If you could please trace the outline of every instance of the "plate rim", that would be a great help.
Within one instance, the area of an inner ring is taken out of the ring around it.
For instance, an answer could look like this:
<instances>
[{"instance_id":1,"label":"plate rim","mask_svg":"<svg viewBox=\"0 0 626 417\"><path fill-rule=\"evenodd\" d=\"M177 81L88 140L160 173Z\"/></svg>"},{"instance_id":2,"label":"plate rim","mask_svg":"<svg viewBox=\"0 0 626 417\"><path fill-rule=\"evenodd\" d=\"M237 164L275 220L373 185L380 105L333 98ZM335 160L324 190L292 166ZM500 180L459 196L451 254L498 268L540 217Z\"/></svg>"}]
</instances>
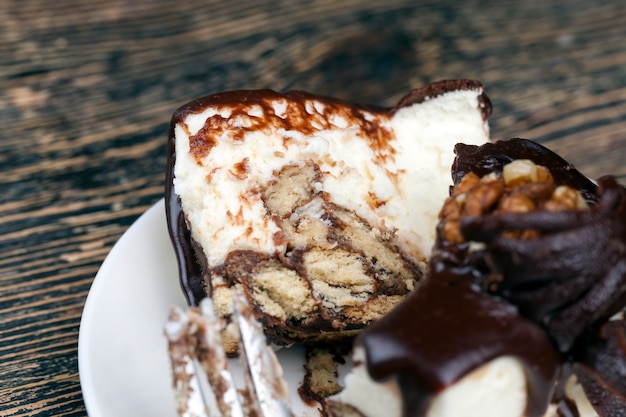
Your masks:
<instances>
[{"instance_id":1,"label":"plate rim","mask_svg":"<svg viewBox=\"0 0 626 417\"><path fill-rule=\"evenodd\" d=\"M99 393L96 386L103 384L96 381L97 374L104 372L96 364L93 351L97 336L94 336L94 331L98 330L106 333L108 329L101 329L97 324L98 319L110 323L111 319L101 319L102 310L99 297L110 297L108 285L116 282L115 268L118 262L122 262L119 257L127 256L119 252L132 249L138 232L144 231L145 227L149 227L163 215L161 229L156 229L163 237L167 236L167 242L158 241L158 245L168 245L171 250L172 272L178 278L175 253L167 231L164 199L162 198L142 213L120 237L115 243L103 261L97 272L87 295L80 322L78 341L78 366L81 391L87 414L91 417L133 417L137 414L127 415L123 413L108 412L117 405L107 407L103 406L103 400L108 406L110 399L105 396L111 392ZM304 405L298 391L304 375L304 347L294 346L288 349L282 349L278 357L291 393L293 411L299 417L320 417L320 411L316 404ZM185 308L187 304L182 289L170 296L170 288L179 288L179 282L173 280L158 287L153 295L162 296L161 291L166 291L168 300L176 300L164 307L161 326L165 326L169 306L176 304ZM168 383L171 391L171 417L176 415L175 399L171 387L171 377L166 381L159 380L158 384ZM159 349L145 353L161 355ZM146 328L156 326L155 322L149 321ZM104 387L110 390L111 385L108 381ZM138 405L130 401L128 408ZM112 348L119 348L119 344L112 343ZM144 361L139 361L132 364L144 365ZM156 404L163 405L165 400L159 400ZM165 410L162 414L170 416L169 411ZM155 386L161 393L162 385ZM163 367L155 367L158 371L163 371ZM166 340L163 334L163 343L166 347ZM165 347L162 353L167 359ZM125 282L136 282L131 279ZM113 394L119 394L113 389ZM153 332L147 336L154 336Z\"/></svg>"},{"instance_id":2,"label":"plate rim","mask_svg":"<svg viewBox=\"0 0 626 417\"><path fill-rule=\"evenodd\" d=\"M96 314L96 300L102 294L107 282L106 278L119 252L132 242L133 235L145 223L150 221L161 210L165 211L164 198L161 198L141 214L122 234L109 251L97 271L88 292L83 308L79 325L79 330L77 351L78 357L78 373L81 392L86 411L89 417L98 417L105 416L101 408L96 406L97 402L97 393L93 382L94 374L93 363L90 359L90 350L91 342L87 324L93 321Z\"/></svg>"}]
</instances>

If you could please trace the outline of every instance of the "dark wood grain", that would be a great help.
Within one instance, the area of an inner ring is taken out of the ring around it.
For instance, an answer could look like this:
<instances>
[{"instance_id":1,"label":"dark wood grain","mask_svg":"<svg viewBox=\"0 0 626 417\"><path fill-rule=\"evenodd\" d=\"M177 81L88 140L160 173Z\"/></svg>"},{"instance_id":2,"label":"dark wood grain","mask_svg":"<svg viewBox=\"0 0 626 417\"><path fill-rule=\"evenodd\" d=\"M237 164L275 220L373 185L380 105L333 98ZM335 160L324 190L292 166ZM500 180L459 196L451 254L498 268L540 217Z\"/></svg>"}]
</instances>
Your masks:
<instances>
[{"instance_id":1,"label":"dark wood grain","mask_svg":"<svg viewBox=\"0 0 626 417\"><path fill-rule=\"evenodd\" d=\"M143 211L162 197L167 123L174 109L191 99L217 91L244 88L300 89L373 104L392 104L410 89L443 78L476 78L484 82L495 109L491 128L495 139L519 136L537 140L556 150L592 178L611 173L626 181L626 5L622 2L577 0L565 1L429 1L387 0L378 3L355 0L266 1L111 1L63 0L58 2L11 0L0 2L0 310L0 415L67 416L85 415L78 377L77 340L82 309L95 273L113 244Z\"/></svg>"}]
</instances>

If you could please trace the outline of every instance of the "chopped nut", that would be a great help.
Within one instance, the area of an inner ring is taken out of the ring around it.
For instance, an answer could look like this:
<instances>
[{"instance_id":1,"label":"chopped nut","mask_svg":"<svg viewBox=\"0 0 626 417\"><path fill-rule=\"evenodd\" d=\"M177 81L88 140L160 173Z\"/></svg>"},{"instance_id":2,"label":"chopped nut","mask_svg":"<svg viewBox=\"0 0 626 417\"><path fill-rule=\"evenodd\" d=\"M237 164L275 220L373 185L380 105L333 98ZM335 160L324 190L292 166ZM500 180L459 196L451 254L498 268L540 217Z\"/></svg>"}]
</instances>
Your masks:
<instances>
[{"instance_id":1,"label":"chopped nut","mask_svg":"<svg viewBox=\"0 0 626 417\"><path fill-rule=\"evenodd\" d=\"M500 178L496 172L492 172L484 176L479 180L482 182L489 182L496 181L500 180Z\"/></svg>"},{"instance_id":2,"label":"chopped nut","mask_svg":"<svg viewBox=\"0 0 626 417\"><path fill-rule=\"evenodd\" d=\"M478 183L480 179L477 175L471 172L464 176L458 184L454 187L453 194L454 196L459 195L465 193Z\"/></svg>"},{"instance_id":3,"label":"chopped nut","mask_svg":"<svg viewBox=\"0 0 626 417\"><path fill-rule=\"evenodd\" d=\"M537 182L544 183L553 183L554 181L553 177L550 171L545 167L538 165L537 166Z\"/></svg>"},{"instance_id":4,"label":"chopped nut","mask_svg":"<svg viewBox=\"0 0 626 417\"><path fill-rule=\"evenodd\" d=\"M537 230L529 229L526 230L506 230L502 232L503 236L511 239L526 240L538 237L541 235Z\"/></svg>"},{"instance_id":5,"label":"chopped nut","mask_svg":"<svg viewBox=\"0 0 626 417\"><path fill-rule=\"evenodd\" d=\"M525 229L527 230L523 230L520 237L519 238L523 240L531 239L536 238L540 236L540 232L536 230L532 229Z\"/></svg>"},{"instance_id":6,"label":"chopped nut","mask_svg":"<svg viewBox=\"0 0 626 417\"><path fill-rule=\"evenodd\" d=\"M480 182L470 190L467 194L462 214L466 216L479 216L487 212L493 207L504 192L504 185L502 181L490 181L485 183Z\"/></svg>"},{"instance_id":7,"label":"chopped nut","mask_svg":"<svg viewBox=\"0 0 626 417\"><path fill-rule=\"evenodd\" d=\"M589 205L582 195L578 190L577 193L577 204L576 209L579 210L584 210L589 209Z\"/></svg>"},{"instance_id":8,"label":"chopped nut","mask_svg":"<svg viewBox=\"0 0 626 417\"><path fill-rule=\"evenodd\" d=\"M532 182L534 183L525 184L517 186L511 189L511 194L521 194L525 195L532 200L538 205L542 202L549 199L555 187L555 183L536 182Z\"/></svg>"},{"instance_id":9,"label":"chopped nut","mask_svg":"<svg viewBox=\"0 0 626 417\"><path fill-rule=\"evenodd\" d=\"M458 197L464 197L464 194L460 194L457 198L450 198L446 199L440 212L439 218L444 219L454 219L460 217L460 208L462 205L464 199Z\"/></svg>"},{"instance_id":10,"label":"chopped nut","mask_svg":"<svg viewBox=\"0 0 626 417\"><path fill-rule=\"evenodd\" d=\"M579 210L588 208L587 204L578 191L566 186L558 186L553 192L549 201L545 202L544 208L549 211L570 210Z\"/></svg>"},{"instance_id":11,"label":"chopped nut","mask_svg":"<svg viewBox=\"0 0 626 417\"><path fill-rule=\"evenodd\" d=\"M450 220L445 222L443 228L443 234L446 240L447 241L453 244L463 243L465 240L462 235L460 231L460 226L458 220Z\"/></svg>"},{"instance_id":12,"label":"chopped nut","mask_svg":"<svg viewBox=\"0 0 626 417\"><path fill-rule=\"evenodd\" d=\"M446 200L440 213L442 224L439 230L443 238L453 244L463 243L465 240L460 231L459 225L462 217L478 217L490 213L523 213L535 210L571 210L588 208L587 204L578 191L565 186L556 187L552 174L546 167L540 166L529 160L516 160L504 166L501 178L494 172L479 178L475 173L469 173L465 175L452 191L452 197ZM536 230L507 230L502 232L503 236L516 239L530 239L538 237L540 233Z\"/></svg>"},{"instance_id":13,"label":"chopped nut","mask_svg":"<svg viewBox=\"0 0 626 417\"><path fill-rule=\"evenodd\" d=\"M512 187L517 185L530 183L533 182L537 182L538 178L537 166L533 161L522 159L512 161L512 162L504 166L502 176L507 186Z\"/></svg>"},{"instance_id":14,"label":"chopped nut","mask_svg":"<svg viewBox=\"0 0 626 417\"><path fill-rule=\"evenodd\" d=\"M516 193L503 197L500 201L498 207L500 211L507 212L528 212L534 210L536 206L532 199L525 195L520 193Z\"/></svg>"}]
</instances>

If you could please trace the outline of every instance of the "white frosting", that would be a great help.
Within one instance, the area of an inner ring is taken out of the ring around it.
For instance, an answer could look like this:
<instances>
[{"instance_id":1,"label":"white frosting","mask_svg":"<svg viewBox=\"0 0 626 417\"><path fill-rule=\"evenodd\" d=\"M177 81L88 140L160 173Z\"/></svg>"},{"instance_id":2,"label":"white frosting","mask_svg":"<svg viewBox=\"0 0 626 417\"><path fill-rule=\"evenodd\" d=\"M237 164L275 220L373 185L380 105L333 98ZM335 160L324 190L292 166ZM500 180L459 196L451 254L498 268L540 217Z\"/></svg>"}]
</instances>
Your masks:
<instances>
[{"instance_id":1,"label":"white frosting","mask_svg":"<svg viewBox=\"0 0 626 417\"><path fill-rule=\"evenodd\" d=\"M331 112L324 102L309 100L305 103L306 112L312 115L307 121L319 130L310 135L294 130L249 130L241 137L234 136L238 126L249 126L252 119L262 115L258 105L251 105L245 109L248 115L223 120L231 126L218 138L214 147L197 161L190 151L189 139L204 126L208 118L219 115L223 118L231 117L231 109L210 106L200 113L187 115L183 121L175 125L176 157L174 186L192 229L192 236L205 250L210 267L221 264L229 252L240 249L272 254L283 253L287 248L275 242L274 235L280 231L279 226L269 217L258 190L259 185L266 184L286 165L302 164L306 160L314 161L321 168L322 178L317 187L328 194L333 202L355 212L376 228L396 230L399 246L416 261L424 261L429 254L435 238L435 228L438 212L448 194L454 143L481 144L488 140L488 125L482 118L478 97L482 91L466 90L451 92L399 110L392 117L386 113L362 112L363 117L390 131L393 138L381 149L370 146L371 140L363 136L358 120ZM284 99L274 99L269 106L281 120L289 117L289 103ZM235 169L244 159L249 170L243 175ZM325 117L327 128L322 125L320 117ZM375 205L371 201L385 202Z\"/></svg>"}]
</instances>

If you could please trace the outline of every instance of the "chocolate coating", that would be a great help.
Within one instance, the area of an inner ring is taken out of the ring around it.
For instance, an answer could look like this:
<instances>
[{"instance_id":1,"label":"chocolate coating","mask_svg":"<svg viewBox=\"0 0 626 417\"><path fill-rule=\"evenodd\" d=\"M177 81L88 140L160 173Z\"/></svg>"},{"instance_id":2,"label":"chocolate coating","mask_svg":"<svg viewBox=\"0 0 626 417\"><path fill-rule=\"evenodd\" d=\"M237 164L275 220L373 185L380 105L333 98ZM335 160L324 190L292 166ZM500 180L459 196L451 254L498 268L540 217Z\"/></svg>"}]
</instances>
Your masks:
<instances>
[{"instance_id":1,"label":"chocolate coating","mask_svg":"<svg viewBox=\"0 0 626 417\"><path fill-rule=\"evenodd\" d=\"M403 391L404 416L424 416L433 397L465 374L499 356L514 355L526 367L529 391L528 416L542 416L551 400L557 403L559 417L579 417L576 405L565 395L564 388L568 376L575 372L589 399L601 416L626 415L626 326L623 321L606 323L607 318L626 306L626 190L611 177L600 178L597 186L560 157L541 145L522 139L514 139L479 146L457 145L452 174L455 185L470 171L481 177L492 172L501 175L504 165L516 159L528 159L549 169L557 186L564 185L579 190L591 208L587 210L556 211L538 210L522 213L491 212L479 217L461 218L461 231L466 241L455 245L444 238L443 223L438 224L438 238L428 278L410 297L360 336L358 340L366 349L368 369L373 378L380 381L395 376ZM538 231L538 237L519 239L503 232L529 230ZM485 243L484 249L470 251L469 241ZM558 391L553 391L555 378L561 372Z\"/></svg>"},{"instance_id":2,"label":"chocolate coating","mask_svg":"<svg viewBox=\"0 0 626 417\"><path fill-rule=\"evenodd\" d=\"M436 97L451 91L460 90L483 89L483 84L475 80L459 79L461 80L443 80L421 88L415 89L405 95L391 111L395 111L400 108L423 102L434 97ZM487 95L482 94L479 98L480 105L483 113L483 119L487 120L490 116L492 112L492 105Z\"/></svg>"},{"instance_id":3,"label":"chocolate coating","mask_svg":"<svg viewBox=\"0 0 626 417\"><path fill-rule=\"evenodd\" d=\"M179 275L179 281L185 297L190 306L198 306L200 301L206 296L205 282L201 264L198 259L192 243L191 232L187 226L179 197L175 193L173 185L173 170L176 158L173 128L175 124L173 119L170 125L167 160L167 166L165 182L165 205L168 230L176 255Z\"/></svg>"},{"instance_id":4,"label":"chocolate coating","mask_svg":"<svg viewBox=\"0 0 626 417\"><path fill-rule=\"evenodd\" d=\"M481 277L470 267L451 267L440 261L433 261L431 265L431 274L423 285L398 306L360 336L359 341L366 349L368 370L372 378L381 381L396 375L402 391L404 416L424 416L433 397L469 372L497 357L509 355L516 357L524 366L528 379L528 395L527 416L532 417L542 416L552 396L552 391L561 359L542 329L520 316L514 306L498 298L482 293L476 283Z\"/></svg>"}]
</instances>

